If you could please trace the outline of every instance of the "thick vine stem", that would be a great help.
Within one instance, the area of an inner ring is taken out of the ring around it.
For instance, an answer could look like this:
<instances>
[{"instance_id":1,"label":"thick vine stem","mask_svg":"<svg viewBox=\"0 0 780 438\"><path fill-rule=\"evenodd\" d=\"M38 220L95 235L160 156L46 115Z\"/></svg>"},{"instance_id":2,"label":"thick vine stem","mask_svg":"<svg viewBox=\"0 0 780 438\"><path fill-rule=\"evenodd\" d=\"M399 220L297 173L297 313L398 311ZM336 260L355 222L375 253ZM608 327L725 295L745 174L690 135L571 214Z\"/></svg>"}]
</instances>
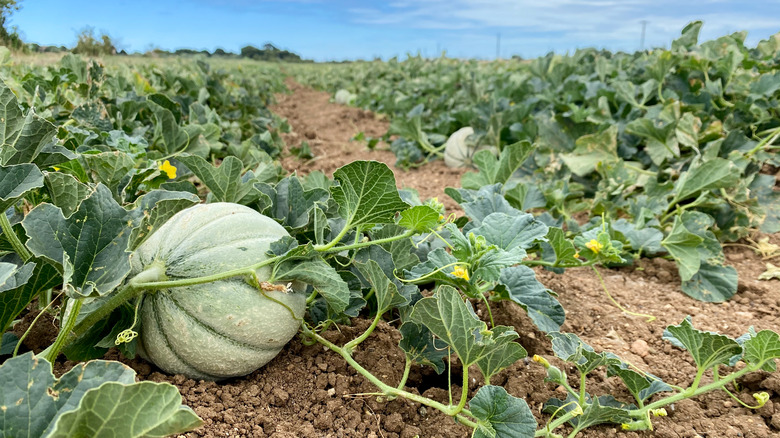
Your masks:
<instances>
[{"instance_id":1,"label":"thick vine stem","mask_svg":"<svg viewBox=\"0 0 780 438\"><path fill-rule=\"evenodd\" d=\"M61 326L58 334L53 344L42 353L46 360L52 363L55 361L61 350L65 346L68 336L75 325L80 309L83 304L83 299L75 299L73 306L70 311L64 325Z\"/></svg>"},{"instance_id":2,"label":"thick vine stem","mask_svg":"<svg viewBox=\"0 0 780 438\"><path fill-rule=\"evenodd\" d=\"M2 229L3 233L19 257L25 262L31 259L32 255L26 247L18 238L13 230L13 228L4 211L0 211L0 229Z\"/></svg>"}]
</instances>

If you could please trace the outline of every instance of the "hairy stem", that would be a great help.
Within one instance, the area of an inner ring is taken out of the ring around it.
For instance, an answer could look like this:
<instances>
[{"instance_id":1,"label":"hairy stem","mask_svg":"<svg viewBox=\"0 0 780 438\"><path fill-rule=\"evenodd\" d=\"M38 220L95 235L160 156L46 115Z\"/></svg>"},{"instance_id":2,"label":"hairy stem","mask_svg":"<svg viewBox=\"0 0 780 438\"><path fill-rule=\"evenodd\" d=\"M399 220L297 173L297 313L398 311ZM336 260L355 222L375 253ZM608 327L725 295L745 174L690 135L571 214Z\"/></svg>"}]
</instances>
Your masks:
<instances>
[{"instance_id":1,"label":"hairy stem","mask_svg":"<svg viewBox=\"0 0 780 438\"><path fill-rule=\"evenodd\" d=\"M313 339L343 357L348 364L378 388L384 394L388 396L398 397L402 397L410 400L441 411L447 415L456 417L460 420L464 414L472 418L477 418L467 409L462 409L456 410L457 406L449 406L431 399L387 385L363 367L344 349L332 343L314 331L304 324L302 330L304 335Z\"/></svg>"},{"instance_id":2,"label":"hairy stem","mask_svg":"<svg viewBox=\"0 0 780 438\"><path fill-rule=\"evenodd\" d=\"M351 353L357 346L368 338L374 330L378 324L380 320L383 313L378 312L372 322L370 326L358 337L350 341L342 347L346 351L351 354Z\"/></svg>"},{"instance_id":3,"label":"hairy stem","mask_svg":"<svg viewBox=\"0 0 780 438\"><path fill-rule=\"evenodd\" d=\"M684 399L694 397L707 392L725 387L728 383L732 382L746 374L758 370L763 366L765 362L759 362L761 363L749 365L744 368L709 384L699 387L698 385L701 377L697 372L697 377L689 388L683 391L649 404L640 409L630 411L629 416L637 418L646 417L648 412L653 409L657 409Z\"/></svg>"},{"instance_id":4,"label":"hairy stem","mask_svg":"<svg viewBox=\"0 0 780 438\"><path fill-rule=\"evenodd\" d=\"M83 299L75 299L75 301L64 324L60 328L59 332L54 342L46 351L43 358L52 363L55 361L61 350L65 345L66 340L74 327L81 307L83 304Z\"/></svg>"},{"instance_id":5,"label":"hairy stem","mask_svg":"<svg viewBox=\"0 0 780 438\"><path fill-rule=\"evenodd\" d=\"M18 238L9 220L4 211L0 211L0 228L18 256L25 262L31 259L32 255L26 247Z\"/></svg>"}]
</instances>

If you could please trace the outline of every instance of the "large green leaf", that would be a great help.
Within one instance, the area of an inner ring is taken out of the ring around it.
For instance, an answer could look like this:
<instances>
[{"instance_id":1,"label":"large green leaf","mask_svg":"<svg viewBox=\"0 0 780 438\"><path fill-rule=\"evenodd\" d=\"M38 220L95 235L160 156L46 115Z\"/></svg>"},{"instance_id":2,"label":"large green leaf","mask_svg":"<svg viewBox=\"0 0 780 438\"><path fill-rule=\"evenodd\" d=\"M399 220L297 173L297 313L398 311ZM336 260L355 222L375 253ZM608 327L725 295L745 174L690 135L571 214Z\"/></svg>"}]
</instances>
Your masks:
<instances>
[{"instance_id":1,"label":"large green leaf","mask_svg":"<svg viewBox=\"0 0 780 438\"><path fill-rule=\"evenodd\" d=\"M501 386L487 385L480 388L476 395L470 400L469 405L470 410L478 420L478 427L474 430L472 438L511 438L530 437L534 436L537 424L532 412L524 400L511 395Z\"/></svg>"},{"instance_id":2,"label":"large green leaf","mask_svg":"<svg viewBox=\"0 0 780 438\"><path fill-rule=\"evenodd\" d=\"M676 216L672 230L669 234L660 244L667 250L677 263L680 276L683 282L690 280L699 270L701 263L699 251L699 246L704 240L702 237L689 231L685 226L681 216Z\"/></svg>"},{"instance_id":3,"label":"large green leaf","mask_svg":"<svg viewBox=\"0 0 780 438\"><path fill-rule=\"evenodd\" d=\"M554 332L559 330L565 319L565 312L562 306L546 287L539 283L532 268L522 265L505 268L501 272L499 283L506 288L507 298L520 305L526 312L539 329L546 332Z\"/></svg>"},{"instance_id":4,"label":"large green leaf","mask_svg":"<svg viewBox=\"0 0 780 438\"><path fill-rule=\"evenodd\" d=\"M92 190L88 185L79 182L77 178L71 175L58 172L48 172L45 176L45 183L53 204L61 209L65 217L69 217L78 207L81 202L88 197Z\"/></svg>"},{"instance_id":5,"label":"large green leaf","mask_svg":"<svg viewBox=\"0 0 780 438\"><path fill-rule=\"evenodd\" d=\"M129 248L133 249L138 247L144 241L163 224L175 214L184 209L197 204L200 200L197 196L191 193L179 191L158 190L154 190L139 198L132 206L130 213L133 220L133 228L129 242Z\"/></svg>"},{"instance_id":6,"label":"large green leaf","mask_svg":"<svg viewBox=\"0 0 780 438\"><path fill-rule=\"evenodd\" d=\"M621 361L608 364L608 376L618 376L636 399L643 402L656 393L673 391L673 388L655 376L645 373L641 373L626 362Z\"/></svg>"},{"instance_id":7,"label":"large green leaf","mask_svg":"<svg viewBox=\"0 0 780 438\"><path fill-rule=\"evenodd\" d=\"M118 205L107 187L100 183L93 192L80 205L77 211L66 219L59 208L47 203L41 204L28 213L22 223L29 238L27 246L36 256L44 258L57 265L63 274L67 287L65 292L74 297L107 294L120 284L130 270L128 243L130 235L129 216L128 212Z\"/></svg>"},{"instance_id":8,"label":"large green leaf","mask_svg":"<svg viewBox=\"0 0 780 438\"><path fill-rule=\"evenodd\" d=\"M430 232L439 222L440 217L440 213L431 207L424 205L418 205L410 208L401 212L401 218L398 223L402 227L422 233Z\"/></svg>"},{"instance_id":9,"label":"large green leaf","mask_svg":"<svg viewBox=\"0 0 780 438\"><path fill-rule=\"evenodd\" d=\"M6 279L4 284L0 284L0 330L5 331L12 322L40 292L47 290L62 284L62 279L54 266L43 261L37 261L33 263L29 263L17 269L13 276ZM26 270L31 266L35 267L25 281L21 281L27 276ZM0 263L1 267L7 263Z\"/></svg>"},{"instance_id":10,"label":"large green leaf","mask_svg":"<svg viewBox=\"0 0 780 438\"><path fill-rule=\"evenodd\" d=\"M436 336L448 344L459 357L464 366L469 366L491 355L515 356L522 347L511 341L518 338L517 333L512 330L494 328L495 332L487 330L486 324L477 317L469 303L464 301L457 290L447 285L438 288L434 296L424 298L416 303L410 316L411 321L424 325Z\"/></svg>"},{"instance_id":11,"label":"large green leaf","mask_svg":"<svg viewBox=\"0 0 780 438\"><path fill-rule=\"evenodd\" d=\"M505 146L497 158L491 151L485 150L476 153L473 160L479 171L478 173L470 172L465 173L461 178L461 185L463 188L476 190L484 186L498 183L505 184L516 170L521 166L534 150L532 144L527 141L522 141Z\"/></svg>"},{"instance_id":12,"label":"large green leaf","mask_svg":"<svg viewBox=\"0 0 780 438\"><path fill-rule=\"evenodd\" d=\"M402 337L399 343L400 348L404 351L409 360L415 363L432 366L439 375L445 370L444 358L448 356L447 344L439 339L435 338L430 331L423 325L408 321L403 323L399 330Z\"/></svg>"},{"instance_id":13,"label":"large green leaf","mask_svg":"<svg viewBox=\"0 0 780 438\"><path fill-rule=\"evenodd\" d=\"M535 245L537 241L544 240L548 230L547 225L535 219L533 215L516 211L512 214L502 213L492 213L483 219L480 225L469 230L476 235L484 236L487 242L495 245L504 250L511 250L518 248L525 250Z\"/></svg>"},{"instance_id":14,"label":"large green leaf","mask_svg":"<svg viewBox=\"0 0 780 438\"><path fill-rule=\"evenodd\" d=\"M2 306L0 309L0 333L4 333L13 319L26 305L31 299L24 296L23 291L24 285L28 282L32 275L35 267L35 263L28 263L21 266L11 263L0 262L0 302Z\"/></svg>"},{"instance_id":15,"label":"large green leaf","mask_svg":"<svg viewBox=\"0 0 780 438\"><path fill-rule=\"evenodd\" d=\"M128 385L112 382L105 383L98 388L85 394L77 409L63 413L57 422L54 431L46 438L67 438L79 436L99 436L161 438L182 433L200 427L204 423L189 407L182 405L182 399L176 387L168 383L160 383L144 381Z\"/></svg>"},{"instance_id":16,"label":"large green leaf","mask_svg":"<svg viewBox=\"0 0 780 438\"><path fill-rule=\"evenodd\" d=\"M88 166L90 171L94 174L96 181L104 184L110 189L117 199L122 199L119 195L130 180L130 174L133 170L136 164L134 159L128 154L117 151L94 154L86 154L82 155Z\"/></svg>"},{"instance_id":17,"label":"large green leaf","mask_svg":"<svg viewBox=\"0 0 780 438\"><path fill-rule=\"evenodd\" d=\"M18 164L20 165L0 166L0 214L2 214L18 199L30 191L43 186L43 175L36 165L32 164Z\"/></svg>"},{"instance_id":18,"label":"large green leaf","mask_svg":"<svg viewBox=\"0 0 780 438\"><path fill-rule=\"evenodd\" d=\"M708 369L718 365L724 365L729 363L730 359L734 356L742 353L742 347L735 340L723 335L711 332L701 331L694 328L689 317L676 326L668 326L664 332L663 338L670 341L674 345L688 350L693 357L699 369Z\"/></svg>"},{"instance_id":19,"label":"large green leaf","mask_svg":"<svg viewBox=\"0 0 780 438\"><path fill-rule=\"evenodd\" d=\"M714 189L729 187L735 185L740 178L741 173L733 162L722 158L713 158L683 173L675 185L675 201L680 202L698 196L701 192Z\"/></svg>"},{"instance_id":20,"label":"large green leaf","mask_svg":"<svg viewBox=\"0 0 780 438\"><path fill-rule=\"evenodd\" d=\"M274 277L268 281L279 282L300 281L311 285L323 296L334 313L338 314L342 312L348 307L350 300L350 290L346 283L335 269L320 258L307 255L305 249L300 247L292 250L275 268Z\"/></svg>"},{"instance_id":21,"label":"large green leaf","mask_svg":"<svg viewBox=\"0 0 780 438\"><path fill-rule=\"evenodd\" d=\"M551 332L546 335L551 338L553 351L556 356L575 365L581 373L586 374L601 366L606 366L620 361L613 355L605 352L600 353L596 353L592 347L581 340L577 335L572 333Z\"/></svg>"},{"instance_id":22,"label":"large green leaf","mask_svg":"<svg viewBox=\"0 0 780 438\"><path fill-rule=\"evenodd\" d=\"M265 212L276 219L282 221L282 224L290 228L301 228L307 226L310 221L310 213L315 206L325 207L330 196L328 191L322 188L304 189L298 177L293 175L285 178L278 182L275 187L275 197L272 197L272 207Z\"/></svg>"},{"instance_id":23,"label":"large green leaf","mask_svg":"<svg viewBox=\"0 0 780 438\"><path fill-rule=\"evenodd\" d=\"M384 313L393 308L403 305L407 302L405 298L398 293L397 287L385 274L377 262L373 260L369 260L366 264L357 264L358 269L361 273L369 282L373 288L377 303L377 313Z\"/></svg>"},{"instance_id":24,"label":"large green leaf","mask_svg":"<svg viewBox=\"0 0 780 438\"><path fill-rule=\"evenodd\" d=\"M762 330L745 341L743 346L744 352L743 358L746 363L751 364L758 364L765 362L762 369L768 372L774 372L777 367L774 359L780 358L780 335L770 330Z\"/></svg>"},{"instance_id":25,"label":"large green leaf","mask_svg":"<svg viewBox=\"0 0 780 438\"><path fill-rule=\"evenodd\" d=\"M186 154L182 154L176 158L187 166L210 191L209 197L212 202L230 202L248 204L245 198L253 193L257 194L250 202L258 198L262 195L254 186L254 181L245 181L241 178L244 166L240 159L230 155L224 159L218 168L199 156Z\"/></svg>"},{"instance_id":26,"label":"large green leaf","mask_svg":"<svg viewBox=\"0 0 780 438\"><path fill-rule=\"evenodd\" d=\"M37 115L31 109L25 117L13 92L4 82L0 81L0 165L31 163L50 142L56 131L55 126Z\"/></svg>"},{"instance_id":27,"label":"large green leaf","mask_svg":"<svg viewBox=\"0 0 780 438\"><path fill-rule=\"evenodd\" d=\"M709 302L722 302L728 300L737 292L738 280L737 270L733 267L707 263L702 263L698 271L689 280L682 283L682 289L684 293L700 301Z\"/></svg>"},{"instance_id":28,"label":"large green leaf","mask_svg":"<svg viewBox=\"0 0 780 438\"><path fill-rule=\"evenodd\" d=\"M347 221L345 227L349 228L367 224L392 223L394 214L409 207L399 196L393 172L385 164L374 161L356 161L342 167L334 172L334 178L340 185L330 187L333 198L339 206L339 214Z\"/></svg>"},{"instance_id":29,"label":"large green leaf","mask_svg":"<svg viewBox=\"0 0 780 438\"><path fill-rule=\"evenodd\" d=\"M573 173L579 176L584 176L594 171L599 163L612 163L618 161L617 150L617 137L618 129L616 125L611 125L609 128L599 133L586 135L581 137L576 140L576 146L572 153L561 154L560 157Z\"/></svg>"},{"instance_id":30,"label":"large green leaf","mask_svg":"<svg viewBox=\"0 0 780 438\"><path fill-rule=\"evenodd\" d=\"M95 436L148 437L185 432L201 425L202 421L187 407L181 405L181 397L173 385L148 382L134 383L135 373L132 369L118 362L104 361L94 361L77 365L58 379L53 375L50 363L29 353L8 360L0 368L0 404L3 408L0 418L0 435L8 437L68 437Z\"/></svg>"}]
</instances>

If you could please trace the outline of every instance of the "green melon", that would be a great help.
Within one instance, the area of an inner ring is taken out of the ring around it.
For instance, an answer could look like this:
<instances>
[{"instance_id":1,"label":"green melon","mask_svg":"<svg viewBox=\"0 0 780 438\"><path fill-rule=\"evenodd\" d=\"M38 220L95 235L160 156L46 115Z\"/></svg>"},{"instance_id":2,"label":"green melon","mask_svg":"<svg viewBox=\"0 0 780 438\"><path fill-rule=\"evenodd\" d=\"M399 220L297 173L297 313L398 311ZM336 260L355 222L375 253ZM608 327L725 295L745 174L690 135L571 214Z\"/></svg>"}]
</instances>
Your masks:
<instances>
[{"instance_id":1,"label":"green melon","mask_svg":"<svg viewBox=\"0 0 780 438\"><path fill-rule=\"evenodd\" d=\"M261 291L247 283L244 278L236 277L202 284L151 291L145 294L139 317L141 325L139 340L140 354L166 372L201 379L216 380L248 374L269 362L298 331L305 308L305 285L297 284L287 291ZM229 203L214 203L195 206L177 213L136 250L130 259L134 275L156 264L162 267L169 280L207 276L252 265L268 258L266 254L271 243L288 234L283 227L271 219L247 207ZM268 279L271 272L270 266L256 270L260 281Z\"/></svg>"}]
</instances>

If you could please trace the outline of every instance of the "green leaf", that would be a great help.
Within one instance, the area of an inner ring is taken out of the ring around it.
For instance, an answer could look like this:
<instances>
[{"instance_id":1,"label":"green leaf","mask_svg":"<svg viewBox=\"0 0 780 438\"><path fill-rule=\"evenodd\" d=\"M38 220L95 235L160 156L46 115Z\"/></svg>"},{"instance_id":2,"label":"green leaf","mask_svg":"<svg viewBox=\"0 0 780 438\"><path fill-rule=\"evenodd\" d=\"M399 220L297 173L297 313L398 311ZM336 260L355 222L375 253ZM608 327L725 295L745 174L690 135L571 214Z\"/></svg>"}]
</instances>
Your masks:
<instances>
[{"instance_id":1,"label":"green leaf","mask_svg":"<svg viewBox=\"0 0 780 438\"><path fill-rule=\"evenodd\" d=\"M765 362L761 369L768 372L774 372L777 367L774 359L780 358L780 336L776 333L769 330L762 330L748 339L743 346L744 354L743 358L746 363L753 365Z\"/></svg>"},{"instance_id":2,"label":"green leaf","mask_svg":"<svg viewBox=\"0 0 780 438\"><path fill-rule=\"evenodd\" d=\"M104 434L119 437L165 437L188 431L200 426L204 423L190 408L181 404L182 400L177 388L171 384L145 381L132 384L124 384L112 382L106 383L96 389L85 394L76 410L64 413L57 422L49 438L67 438L77 436L100 436Z\"/></svg>"},{"instance_id":3,"label":"green leaf","mask_svg":"<svg viewBox=\"0 0 780 438\"><path fill-rule=\"evenodd\" d=\"M400 239L379 245L390 253L393 261L393 270L402 271L410 268L420 263L418 256L414 253L415 249L411 239ZM404 233L405 229L400 226L392 225L388 224L383 226L378 230L372 230L370 234L371 240L378 240L397 236Z\"/></svg>"},{"instance_id":4,"label":"green leaf","mask_svg":"<svg viewBox=\"0 0 780 438\"><path fill-rule=\"evenodd\" d=\"M31 163L49 143L56 132L55 126L37 115L31 109L25 117L13 92L4 82L0 81L0 165L6 166L16 164Z\"/></svg>"},{"instance_id":5,"label":"green leaf","mask_svg":"<svg viewBox=\"0 0 780 438\"><path fill-rule=\"evenodd\" d=\"M632 405L620 402L610 395L593 398L586 394L587 401L585 406L581 406L583 410L583 414L573 417L569 422L579 430L585 429L595 425L607 423L614 423L619 424L633 420L628 414L628 410L634 407ZM543 412L551 414L557 412L559 416L562 412L568 412L576 408L579 401L570 394L565 400L551 399L544 405Z\"/></svg>"},{"instance_id":6,"label":"green leaf","mask_svg":"<svg viewBox=\"0 0 780 438\"><path fill-rule=\"evenodd\" d=\"M317 257L299 256L292 256L278 264L275 270L273 279L269 280L275 282L300 281L312 286L324 297L334 313L338 314L344 311L350 303L350 292L347 285L335 269L323 260Z\"/></svg>"},{"instance_id":7,"label":"green leaf","mask_svg":"<svg viewBox=\"0 0 780 438\"><path fill-rule=\"evenodd\" d=\"M233 156L229 156L224 159L218 168L214 166L201 157L187 154L182 154L176 158L190 169L210 191L210 197L216 202L231 202L238 203L244 198L252 192L256 190L252 181L247 182L242 180L243 163L237 158Z\"/></svg>"},{"instance_id":8,"label":"green leaf","mask_svg":"<svg viewBox=\"0 0 780 438\"><path fill-rule=\"evenodd\" d=\"M675 134L679 144L693 149L698 150L698 143L699 133L702 123L700 119L691 113L685 113L678 122L676 127Z\"/></svg>"},{"instance_id":9,"label":"green leaf","mask_svg":"<svg viewBox=\"0 0 780 438\"><path fill-rule=\"evenodd\" d=\"M275 186L276 196L271 198L273 203L268 214L276 219L281 220L283 225L293 229L306 227L310 221L310 213L316 206L325 207L330 196L327 190L320 188L305 190L297 176L292 175L283 179Z\"/></svg>"},{"instance_id":10,"label":"green leaf","mask_svg":"<svg viewBox=\"0 0 780 438\"><path fill-rule=\"evenodd\" d=\"M561 154L560 157L573 173L579 176L584 176L594 171L599 163L610 163L618 161L617 150L617 136L618 130L617 125L613 125L599 133L586 135L581 137L576 140L576 146L572 153Z\"/></svg>"},{"instance_id":11,"label":"green leaf","mask_svg":"<svg viewBox=\"0 0 780 438\"><path fill-rule=\"evenodd\" d=\"M521 306L527 313L536 326L541 330L547 332L555 332L559 330L565 319L565 312L563 308L547 288L542 285L535 277L535 272L527 266L521 265L506 268L501 271L499 283L506 288L508 298Z\"/></svg>"},{"instance_id":12,"label":"green leaf","mask_svg":"<svg viewBox=\"0 0 780 438\"><path fill-rule=\"evenodd\" d=\"M400 212L401 218L397 224L403 227L421 233L425 233L429 232L438 225L440 217L440 213L431 207L423 205L415 206Z\"/></svg>"},{"instance_id":13,"label":"green leaf","mask_svg":"<svg viewBox=\"0 0 780 438\"><path fill-rule=\"evenodd\" d=\"M554 262L562 266L578 266L582 264L575 256L577 253L576 249L571 241L566 238L562 228L550 227L547 233L546 238L555 255L555 259Z\"/></svg>"},{"instance_id":14,"label":"green leaf","mask_svg":"<svg viewBox=\"0 0 780 438\"><path fill-rule=\"evenodd\" d=\"M446 369L444 360L448 355L447 344L439 339L434 338L431 332L423 325L408 321L403 323L399 330L402 337L399 343L400 348L404 351L408 359L412 362L433 367L439 375Z\"/></svg>"},{"instance_id":15,"label":"green leaf","mask_svg":"<svg viewBox=\"0 0 780 438\"><path fill-rule=\"evenodd\" d=\"M43 186L43 175L36 165L32 164L18 164L20 165L0 166L0 212L4 213L8 208L14 204L16 200L23 196L28 192L32 190Z\"/></svg>"},{"instance_id":16,"label":"green leaf","mask_svg":"<svg viewBox=\"0 0 780 438\"><path fill-rule=\"evenodd\" d=\"M154 190L140 197L132 206L130 213L133 220L133 227L128 248L135 249L163 224L177 213L200 202L199 198L195 195L187 192L162 190Z\"/></svg>"},{"instance_id":17,"label":"green leaf","mask_svg":"<svg viewBox=\"0 0 780 438\"><path fill-rule=\"evenodd\" d=\"M723 302L729 299L737 292L738 280L737 270L733 267L707 263L702 263L698 271L689 280L682 283L682 289L684 293L700 301L709 302Z\"/></svg>"},{"instance_id":18,"label":"green leaf","mask_svg":"<svg viewBox=\"0 0 780 438\"><path fill-rule=\"evenodd\" d=\"M601 366L609 365L618 361L613 355L604 352L600 353L596 353L591 346L585 343L576 335L572 333L551 332L546 335L551 338L553 351L555 355L565 361L573 363L581 373L586 374Z\"/></svg>"},{"instance_id":19,"label":"green leaf","mask_svg":"<svg viewBox=\"0 0 780 438\"><path fill-rule=\"evenodd\" d=\"M395 307L401 306L407 303L406 299L398 293L397 287L385 274L377 262L370 259L367 263L356 264L357 268L372 286L377 302L377 313L384 313Z\"/></svg>"},{"instance_id":20,"label":"green leaf","mask_svg":"<svg viewBox=\"0 0 780 438\"><path fill-rule=\"evenodd\" d=\"M180 127L174 115L169 109L150 101L148 106L154 115L155 119L155 138L160 138L163 146L161 150L165 156L169 156L178 151L185 149L189 142L194 142L197 136L190 133Z\"/></svg>"},{"instance_id":21,"label":"green leaf","mask_svg":"<svg viewBox=\"0 0 780 438\"><path fill-rule=\"evenodd\" d=\"M514 356L518 350L508 343L518 337L517 333L512 330L502 326L494 327L493 331L487 330L487 325L476 316L470 303L464 301L457 290L447 285L438 288L434 296L424 298L416 303L410 315L410 320L425 326L436 336L448 344L459 357L464 366L469 366L491 355L501 355Z\"/></svg>"},{"instance_id":22,"label":"green leaf","mask_svg":"<svg viewBox=\"0 0 780 438\"><path fill-rule=\"evenodd\" d=\"M734 185L739 181L741 173L733 162L722 158L714 158L690 169L682 174L675 185L675 201L680 202L698 196L701 192L714 189L729 187Z\"/></svg>"},{"instance_id":23,"label":"green leaf","mask_svg":"<svg viewBox=\"0 0 780 438\"><path fill-rule=\"evenodd\" d=\"M31 275L21 286L14 288L3 289L4 286L0 285L0 328L6 331L12 322L40 292L47 290L62 284L62 279L55 268L51 265L41 260L34 263L29 263L13 274L16 279L11 282L6 281L5 285L9 286L15 281L18 285L20 279L24 277L24 268L29 265L35 265Z\"/></svg>"},{"instance_id":24,"label":"green leaf","mask_svg":"<svg viewBox=\"0 0 780 438\"><path fill-rule=\"evenodd\" d=\"M502 326L496 326L491 331L491 337L495 343L488 349L483 354L476 363L485 378L485 381L489 383L492 376L504 369L510 366L520 359L527 356L527 351L518 343L513 341L519 337L512 327Z\"/></svg>"},{"instance_id":25,"label":"green leaf","mask_svg":"<svg viewBox=\"0 0 780 438\"><path fill-rule=\"evenodd\" d=\"M428 254L428 259L424 262L416 265L410 269L404 271L404 277L408 280L414 280L423 279L426 281L437 281L452 282L455 278L451 274L454 268L454 264L459 261L443 248L436 248ZM445 268L446 265L450 268Z\"/></svg>"},{"instance_id":26,"label":"green leaf","mask_svg":"<svg viewBox=\"0 0 780 438\"><path fill-rule=\"evenodd\" d=\"M48 362L28 353L8 360L0 368L0 403L3 407L3 414L0 418L0 435L18 437L55 437L102 436L112 433L116 436L131 437L165 436L158 432L181 433L199 426L202 422L189 408L181 405L181 397L173 385L148 382L134 383L135 373L132 369L118 362L104 361L94 361L77 365L57 380Z\"/></svg>"},{"instance_id":27,"label":"green leaf","mask_svg":"<svg viewBox=\"0 0 780 438\"><path fill-rule=\"evenodd\" d=\"M45 183L51 197L53 204L61 209L65 217L69 217L72 213L76 211L80 203L89 196L92 190L87 184L83 184L75 177L71 175L58 172L48 172L45 176Z\"/></svg>"},{"instance_id":28,"label":"green leaf","mask_svg":"<svg viewBox=\"0 0 780 438\"><path fill-rule=\"evenodd\" d=\"M511 214L503 213L492 213L483 219L480 225L469 230L476 235L484 236L487 242L505 250L512 250L518 248L524 250L534 246L539 240L543 241L548 231L547 225L537 220L531 214L515 211Z\"/></svg>"},{"instance_id":29,"label":"green leaf","mask_svg":"<svg viewBox=\"0 0 780 438\"><path fill-rule=\"evenodd\" d=\"M531 154L534 149L531 143L525 140L505 146L497 158L492 151L484 150L476 153L473 160L475 165L479 169L479 173L469 172L465 173L461 178L461 185L463 188L476 190L486 185L490 185L498 183L505 184L516 170L520 167Z\"/></svg>"},{"instance_id":30,"label":"green leaf","mask_svg":"<svg viewBox=\"0 0 780 438\"><path fill-rule=\"evenodd\" d=\"M712 368L718 365L723 365L728 364L731 357L742 353L742 347L734 340L726 336L711 332L700 331L694 328L691 323L690 317L686 317L678 326L668 326L664 332L663 338L669 341L674 345L681 348L687 349L694 359L699 369L704 370Z\"/></svg>"},{"instance_id":31,"label":"green leaf","mask_svg":"<svg viewBox=\"0 0 780 438\"><path fill-rule=\"evenodd\" d=\"M350 228L367 224L392 223L396 212L406 210L409 206L401 200L396 187L396 183L393 173L386 164L373 161L354 161L334 171L334 178L340 185L330 187L333 198L338 205L340 216L346 220L345 228Z\"/></svg>"},{"instance_id":32,"label":"green leaf","mask_svg":"<svg viewBox=\"0 0 780 438\"><path fill-rule=\"evenodd\" d=\"M135 160L128 154L116 151L96 154L86 154L82 155L88 166L90 171L96 176L96 182L104 183L114 194L117 199L121 199L119 195L130 180L130 175L135 166Z\"/></svg>"},{"instance_id":33,"label":"green leaf","mask_svg":"<svg viewBox=\"0 0 780 438\"><path fill-rule=\"evenodd\" d=\"M637 400L643 402L656 393L673 391L673 388L655 376L648 374L642 374L625 362L619 361L608 365L608 376L618 376Z\"/></svg>"},{"instance_id":34,"label":"green leaf","mask_svg":"<svg viewBox=\"0 0 780 438\"><path fill-rule=\"evenodd\" d=\"M13 319L17 316L33 298L26 296L24 287L31 277L35 267L35 263L28 263L21 266L11 263L0 262L0 304L2 304L2 308L0 308L0 333L4 333L8 328Z\"/></svg>"},{"instance_id":35,"label":"green leaf","mask_svg":"<svg viewBox=\"0 0 780 438\"><path fill-rule=\"evenodd\" d=\"M685 26L681 32L681 36L673 41L671 47L672 51L692 50L697 45L699 33L702 25L702 21L693 21Z\"/></svg>"},{"instance_id":36,"label":"green leaf","mask_svg":"<svg viewBox=\"0 0 780 438\"><path fill-rule=\"evenodd\" d=\"M510 395L502 386L487 385L480 388L476 395L470 400L469 405L470 410L478 420L478 427L473 433L472 438L504 438L533 437L536 430L537 423L527 403L522 399Z\"/></svg>"},{"instance_id":37,"label":"green leaf","mask_svg":"<svg viewBox=\"0 0 780 438\"><path fill-rule=\"evenodd\" d=\"M107 294L120 284L130 270L128 242L130 236L129 215L113 198L108 188L100 184L69 218L65 218L60 209L48 203L40 204L25 217L22 224L29 237L27 245L34 255L50 261L60 268L66 281L66 286L76 287L76 290L65 289L71 297Z\"/></svg>"},{"instance_id":38,"label":"green leaf","mask_svg":"<svg viewBox=\"0 0 780 438\"><path fill-rule=\"evenodd\" d=\"M19 339L16 335L11 332L6 332L2 334L2 338L0 342L0 356L11 355L15 349Z\"/></svg>"},{"instance_id":39,"label":"green leaf","mask_svg":"<svg viewBox=\"0 0 780 438\"><path fill-rule=\"evenodd\" d=\"M675 219L673 227L670 233L661 243L661 244L675 260L677 264L680 276L683 282L689 281L699 270L701 263L699 251L699 246L705 239L689 231L685 226L682 218L679 214Z\"/></svg>"}]
</instances>

